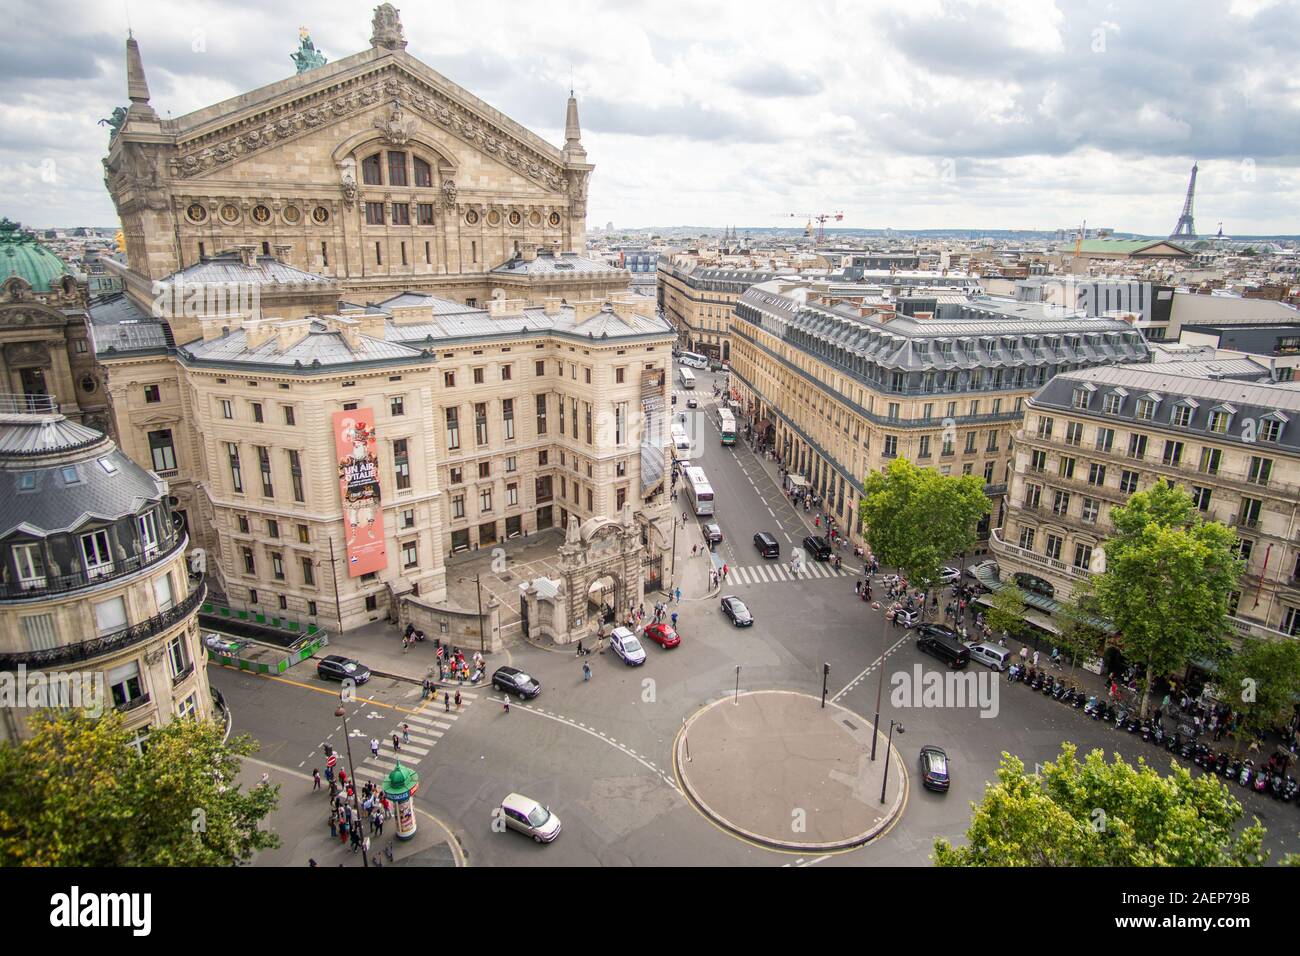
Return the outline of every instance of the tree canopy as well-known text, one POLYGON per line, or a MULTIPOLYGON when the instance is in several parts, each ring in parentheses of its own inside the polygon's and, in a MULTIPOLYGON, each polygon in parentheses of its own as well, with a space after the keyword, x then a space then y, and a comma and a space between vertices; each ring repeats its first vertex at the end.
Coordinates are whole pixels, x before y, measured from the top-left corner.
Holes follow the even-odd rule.
POLYGON ((1079 761, 1074 745, 1066 743, 1055 761, 1044 764, 1040 774, 1026 773, 1022 760, 1003 752, 997 783, 987 785, 983 800, 975 806, 965 845, 956 848, 942 837, 935 842, 933 860, 939 866, 1070 866, 1074 867, 1167 866, 1261 866, 1269 855, 1262 847, 1265 831, 1258 820, 1239 830, 1243 809, 1225 785, 1214 775, 1193 776, 1175 763, 1170 776, 1163 776, 1140 759, 1135 767, 1116 755, 1110 764, 1098 749, 1079 761))
POLYGON ((1300 690, 1300 645, 1294 641, 1245 638, 1237 652, 1225 657, 1220 667, 1218 691, 1220 699, 1228 703, 1241 714, 1247 727, 1260 735, 1275 727, 1284 726, 1294 710, 1297 694, 1300 690))
POLYGON ((897 568, 910 584, 928 590, 938 581, 940 569, 953 555, 969 550, 975 542, 978 522, 991 509, 982 478, 972 475, 946 476, 933 469, 921 468, 902 458, 892 460, 886 472, 873 472, 866 477, 860 511, 867 540, 880 564, 897 568))
POLYGON ((277 835, 257 828, 278 802, 278 787, 261 785, 242 793, 234 783, 242 758, 258 746, 247 736, 222 743, 223 729, 215 723, 181 719, 151 731, 143 755, 129 745, 136 732, 126 729, 119 714, 109 713, 96 720, 70 710, 45 712, 32 719, 32 736, 17 744, 0 745, 0 865, 101 867, 230 865, 249 860, 255 851, 280 845, 277 835))
POLYGON ((985 617, 989 627, 996 633, 1006 632, 1010 637, 1019 637, 1025 627, 1025 613, 1026 609, 1024 592, 1014 585, 1008 582, 989 599, 990 605, 985 617))
POLYGON ((1142 715, 1148 714, 1152 678, 1159 674, 1183 671, 1190 661, 1219 656, 1229 631, 1228 594, 1235 588, 1243 565, 1234 553, 1235 534, 1221 523, 1203 521, 1187 490, 1160 482, 1147 491, 1135 493, 1124 506, 1112 507, 1110 517, 1116 531, 1105 543, 1106 570, 1088 583, 1100 612, 1113 623, 1127 658, 1145 667, 1146 679, 1142 700, 1142 715))

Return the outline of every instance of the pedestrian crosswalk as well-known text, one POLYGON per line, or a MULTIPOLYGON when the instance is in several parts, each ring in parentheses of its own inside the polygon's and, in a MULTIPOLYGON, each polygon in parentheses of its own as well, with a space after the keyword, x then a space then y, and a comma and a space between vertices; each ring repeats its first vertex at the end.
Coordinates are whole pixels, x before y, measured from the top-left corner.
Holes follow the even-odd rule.
POLYGON ((846 577, 853 577, 861 574, 861 569, 846 565, 838 570, 828 563, 806 561, 801 570, 792 570, 790 563, 772 563, 750 566, 732 566, 728 568, 727 584, 758 585, 785 582, 796 582, 819 578, 846 577))
POLYGON ((417 770, 424 757, 428 757, 433 748, 464 714, 466 709, 478 699, 479 694, 461 690, 462 702, 459 709, 454 702, 455 690, 452 690, 452 702, 448 710, 444 689, 439 691, 438 700, 426 700, 415 713, 402 714, 387 732, 389 736, 379 739, 378 754, 372 753, 358 766, 357 777, 378 782, 391 773, 399 759, 404 766, 417 770), (394 749, 393 734, 398 738, 398 749, 394 749), (403 725, 407 725, 405 737, 403 725))

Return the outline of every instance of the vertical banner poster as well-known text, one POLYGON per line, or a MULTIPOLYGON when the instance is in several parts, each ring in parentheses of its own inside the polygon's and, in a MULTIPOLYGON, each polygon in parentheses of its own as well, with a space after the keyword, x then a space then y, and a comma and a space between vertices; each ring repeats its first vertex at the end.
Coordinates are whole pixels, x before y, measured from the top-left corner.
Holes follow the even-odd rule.
POLYGON ((386 554, 378 477, 377 447, 373 409, 355 409, 333 413, 333 425, 344 519, 347 562, 350 578, 379 571, 386 567, 386 554))

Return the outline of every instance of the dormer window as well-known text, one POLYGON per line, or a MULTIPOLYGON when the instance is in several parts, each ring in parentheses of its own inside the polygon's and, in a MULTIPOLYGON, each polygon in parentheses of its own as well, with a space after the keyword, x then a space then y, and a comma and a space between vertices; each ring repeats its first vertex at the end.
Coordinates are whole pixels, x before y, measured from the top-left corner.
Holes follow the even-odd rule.
POLYGON ((1193 406, 1184 402, 1174 406, 1171 418, 1171 423, 1176 426, 1181 427, 1189 427, 1195 410, 1193 406))
POLYGON ((1126 393, 1122 390, 1115 390, 1105 395, 1103 409, 1106 414, 1117 415, 1121 413, 1123 403, 1126 393))
POLYGON ((1279 413, 1271 413, 1261 418, 1259 427, 1258 440, 1264 442, 1275 443, 1279 441, 1287 419, 1279 413))
POLYGON ((1221 408, 1211 412, 1208 426, 1210 431, 1219 434, 1226 434, 1231 423, 1232 413, 1225 408, 1221 408))
POLYGON ((1089 405, 1092 393, 1096 389, 1090 384, 1085 384, 1073 389, 1071 403, 1074 408, 1081 409, 1087 409, 1089 405))
POLYGON ((1144 421, 1150 421, 1154 419, 1157 401, 1149 397, 1140 398, 1137 404, 1137 419, 1144 421))
POLYGON ((46 585, 45 567, 40 543, 27 543, 13 546, 12 551, 19 584, 23 590, 43 589, 46 585))

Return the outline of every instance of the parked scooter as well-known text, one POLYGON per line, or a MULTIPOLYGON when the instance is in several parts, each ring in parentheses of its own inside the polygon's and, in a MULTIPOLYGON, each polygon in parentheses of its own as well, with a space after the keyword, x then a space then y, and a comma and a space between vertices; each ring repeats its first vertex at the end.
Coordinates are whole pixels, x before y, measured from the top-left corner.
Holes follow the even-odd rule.
POLYGON ((1241 787, 1249 787, 1252 783, 1254 779, 1254 761, 1248 758, 1244 763, 1238 777, 1238 782, 1241 787))
POLYGON ((1163 746, 1165 738, 1165 734, 1162 722, 1154 721, 1152 731, 1151 742, 1157 746, 1163 746))
POLYGON ((1097 695, 1090 695, 1083 708, 1084 715, 1090 717, 1096 717, 1096 712, 1099 706, 1099 701, 1097 695))

